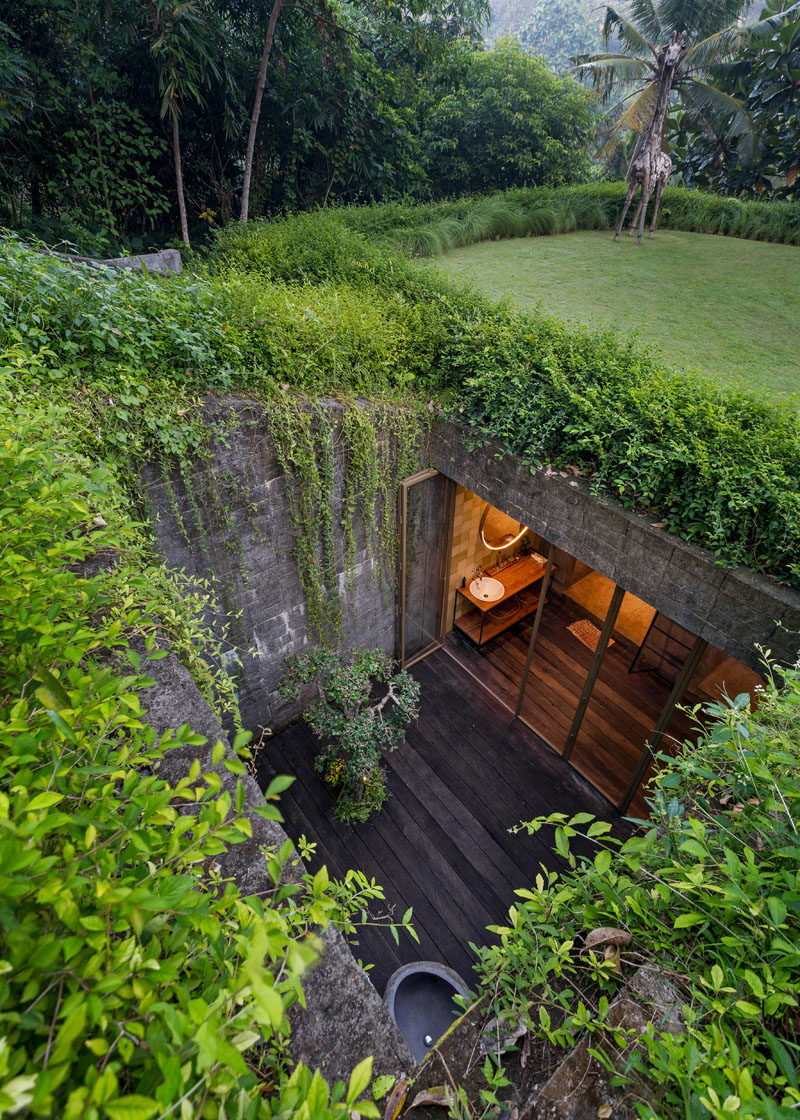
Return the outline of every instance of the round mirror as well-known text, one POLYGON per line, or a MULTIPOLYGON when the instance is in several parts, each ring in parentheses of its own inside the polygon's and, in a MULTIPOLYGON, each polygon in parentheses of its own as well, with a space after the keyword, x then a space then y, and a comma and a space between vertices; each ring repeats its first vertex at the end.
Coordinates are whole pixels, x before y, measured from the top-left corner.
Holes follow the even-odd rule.
POLYGON ((495 508, 487 504, 481 518, 479 529, 480 537, 485 547, 492 551, 500 551, 516 544, 527 531, 528 527, 521 524, 495 508))

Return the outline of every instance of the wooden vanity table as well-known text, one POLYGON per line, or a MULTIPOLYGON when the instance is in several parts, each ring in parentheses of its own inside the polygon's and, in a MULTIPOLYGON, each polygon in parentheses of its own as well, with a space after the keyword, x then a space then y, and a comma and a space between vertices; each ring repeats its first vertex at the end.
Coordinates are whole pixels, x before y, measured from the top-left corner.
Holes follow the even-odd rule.
POLYGON ((456 588, 454 605, 453 628, 459 631, 479 647, 498 635, 535 610, 539 601, 539 594, 529 591, 543 579, 546 565, 532 556, 523 556, 498 570, 488 570, 483 575, 492 576, 502 584, 505 590, 503 596, 492 602, 485 602, 472 595, 468 586, 456 588), (460 616, 455 617, 460 595, 470 604, 470 608, 460 616))

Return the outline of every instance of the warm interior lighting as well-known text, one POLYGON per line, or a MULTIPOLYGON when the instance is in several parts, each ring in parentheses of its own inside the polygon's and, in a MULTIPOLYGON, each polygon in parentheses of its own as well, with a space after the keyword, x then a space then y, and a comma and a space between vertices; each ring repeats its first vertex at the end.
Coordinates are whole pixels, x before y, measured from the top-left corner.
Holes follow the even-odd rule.
POLYGON ((501 551, 511 547, 519 541, 529 529, 525 526, 487 504, 482 516, 479 529, 479 534, 484 545, 490 551, 501 551))

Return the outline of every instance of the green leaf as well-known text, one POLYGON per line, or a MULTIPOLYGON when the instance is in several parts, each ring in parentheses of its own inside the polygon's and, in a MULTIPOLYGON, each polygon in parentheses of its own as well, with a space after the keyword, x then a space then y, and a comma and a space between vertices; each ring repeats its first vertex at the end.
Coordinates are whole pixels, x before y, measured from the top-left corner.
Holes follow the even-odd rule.
POLYGON ((363 1094, 370 1084, 372 1074, 373 1058, 370 1054, 358 1064, 353 1070, 350 1077, 346 1099, 349 1106, 354 1105, 357 1099, 363 1094))
POLYGON ((605 875, 611 867, 612 859, 611 852, 607 849, 603 849, 596 854, 594 862, 595 868, 598 874, 605 875))
POLYGON ((269 800, 276 797, 290 787, 296 779, 294 776, 279 775, 271 780, 264 794, 265 799, 269 800))
POLYGON ((782 901, 772 895, 767 900, 767 906, 774 925, 779 927, 785 922, 788 912, 786 907, 782 901))
POLYGON ((690 912, 678 915, 674 923, 674 928, 677 929, 687 928, 706 921, 707 919, 706 915, 691 910, 690 912))
POLYGON ((377 1077, 373 1083, 372 1088, 372 1096, 375 1101, 381 1100, 391 1090, 395 1083, 396 1079, 393 1075, 384 1074, 377 1077))
POLYGON ((55 711, 65 710, 71 708, 71 702, 68 695, 56 677, 46 669, 40 667, 36 669, 38 678, 41 682, 41 686, 35 690, 36 696, 45 708, 55 711))
POLYGON ((151 1098, 134 1094, 106 1102, 105 1107, 107 1113, 111 1120, 150 1120, 160 1109, 159 1103, 151 1098))
POLYGON ((73 743, 77 743, 77 738, 72 728, 70 727, 59 713, 51 709, 46 709, 46 714, 51 721, 61 732, 67 740, 73 743))
POLYGON ((53 791, 45 791, 33 797, 29 803, 25 806, 25 811, 33 812, 52 807, 63 800, 64 795, 53 791))

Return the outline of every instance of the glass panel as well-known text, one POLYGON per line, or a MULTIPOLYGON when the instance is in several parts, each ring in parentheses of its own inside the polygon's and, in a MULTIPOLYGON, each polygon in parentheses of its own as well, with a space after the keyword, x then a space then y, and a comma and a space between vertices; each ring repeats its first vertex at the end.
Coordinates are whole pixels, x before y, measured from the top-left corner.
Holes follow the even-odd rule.
MULTIPOLYGON (((655 726, 663 710, 694 639, 688 635, 688 645, 657 637, 656 612, 640 599, 626 592, 573 750, 571 761, 593 784, 615 804, 620 801, 640 760, 643 745, 655 726), (643 670, 647 656, 648 668, 643 670)), ((645 806, 636 802, 629 811, 635 816, 644 816, 645 806)))
MULTIPOLYGON (((592 642, 599 634, 608 604, 594 605, 594 614, 570 597, 576 582, 574 578, 576 563, 573 557, 555 548, 553 576, 544 607, 529 676, 523 693, 520 716, 530 727, 561 754, 565 749, 573 720, 593 657, 592 642)), ((531 623, 526 626, 526 637, 530 637, 531 623)))
POLYGON ((406 494, 406 523, 404 570, 404 630, 401 656, 403 665, 436 647, 441 642, 442 614, 444 603, 444 549, 448 535, 446 526, 448 481, 444 476, 437 474, 414 483, 402 484, 406 494))

